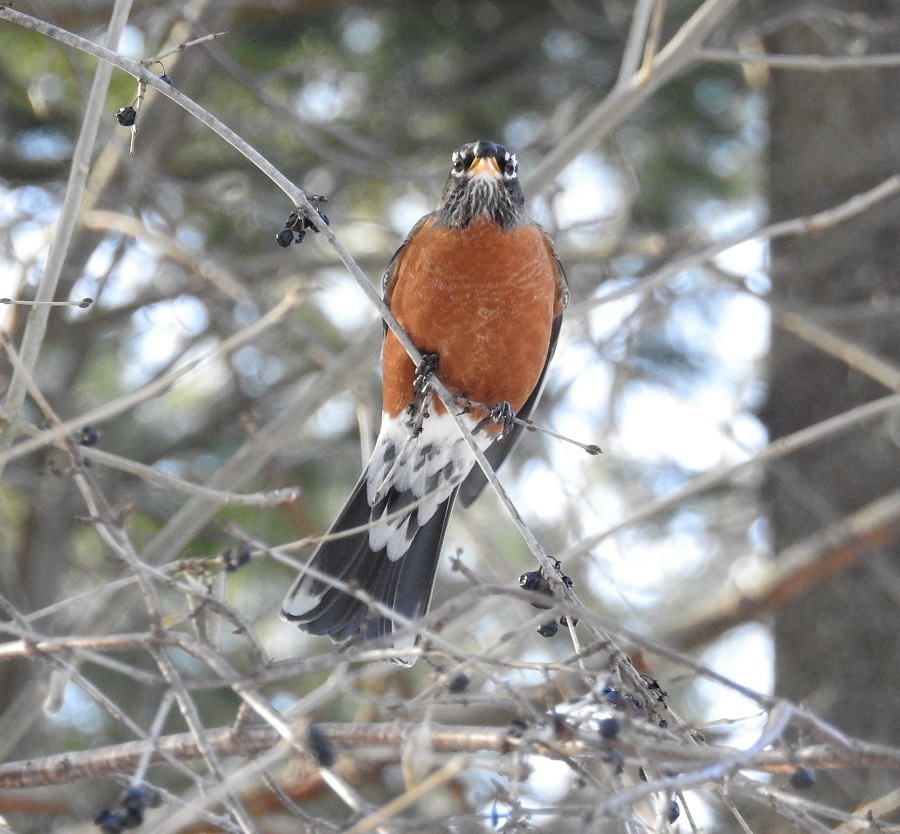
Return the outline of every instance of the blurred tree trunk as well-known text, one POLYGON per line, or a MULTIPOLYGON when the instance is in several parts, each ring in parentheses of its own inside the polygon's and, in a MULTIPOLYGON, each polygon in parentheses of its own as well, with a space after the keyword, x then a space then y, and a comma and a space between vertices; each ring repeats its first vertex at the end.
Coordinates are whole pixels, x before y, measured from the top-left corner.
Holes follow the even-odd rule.
MULTIPOLYGON (((776 693, 804 703, 845 731, 870 740, 896 744, 900 737, 900 565, 897 542, 890 537, 882 549, 859 550, 859 565, 829 579, 776 614, 776 693)), ((773 71, 769 91, 771 135, 770 193, 772 221, 809 214, 837 204, 900 171, 900 69, 872 71, 815 72, 773 71)), ((900 368, 897 309, 900 298, 900 201, 892 199, 860 217, 824 232, 777 242, 772 248, 773 305, 799 313, 900 368)), ((897 444, 899 417, 872 423, 774 465, 768 472, 766 493, 774 553, 900 487, 900 455, 897 444)), ((889 393, 882 387, 776 326, 772 336, 768 401, 763 417, 773 440, 889 393)), ((817 3, 814 13, 780 28, 767 43, 768 52, 792 54, 853 54, 855 41, 862 52, 883 53, 900 51, 900 3, 895 0, 846 2, 817 3)), ((848 806, 888 790, 888 774, 844 774, 838 781, 848 806)), ((769 19, 785 16, 785 3, 765 0, 769 19)))

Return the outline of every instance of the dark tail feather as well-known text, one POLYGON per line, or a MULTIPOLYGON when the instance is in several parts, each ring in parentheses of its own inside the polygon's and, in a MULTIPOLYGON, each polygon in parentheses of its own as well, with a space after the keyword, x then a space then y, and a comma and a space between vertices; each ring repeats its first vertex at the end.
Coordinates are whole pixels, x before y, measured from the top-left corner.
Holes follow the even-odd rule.
MULTIPOLYGON (((343 582, 355 585, 389 608, 410 619, 416 619, 424 615, 429 606, 446 526, 456 493, 438 507, 433 517, 417 531, 406 553, 396 561, 388 560, 386 550, 371 551, 367 531, 322 543, 311 559, 310 566, 343 582)), ((390 635, 394 629, 393 621, 370 610, 364 602, 302 572, 286 597, 282 607, 282 616, 312 634, 329 636, 337 642, 359 633, 366 639, 390 635)), ((371 508, 367 502, 365 472, 329 532, 335 533, 367 524, 371 521, 371 508)))

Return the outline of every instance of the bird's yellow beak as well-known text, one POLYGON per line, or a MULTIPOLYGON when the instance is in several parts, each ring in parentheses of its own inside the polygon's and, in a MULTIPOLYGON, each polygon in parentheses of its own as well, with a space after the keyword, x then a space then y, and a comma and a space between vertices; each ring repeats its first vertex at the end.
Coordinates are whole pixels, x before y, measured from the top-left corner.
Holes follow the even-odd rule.
POLYGON ((470 180, 483 175, 492 178, 498 179, 502 177, 497 160, 493 157, 477 157, 470 166, 468 172, 470 180))

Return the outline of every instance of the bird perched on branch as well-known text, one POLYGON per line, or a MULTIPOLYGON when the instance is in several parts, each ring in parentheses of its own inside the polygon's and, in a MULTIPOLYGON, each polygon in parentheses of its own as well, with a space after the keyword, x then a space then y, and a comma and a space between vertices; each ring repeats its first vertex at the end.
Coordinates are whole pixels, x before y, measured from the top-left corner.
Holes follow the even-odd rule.
MULTIPOLYGON (((518 177, 516 156, 499 144, 479 140, 453 152, 451 169, 438 209, 419 220, 392 259, 383 278, 384 300, 424 359, 417 368, 391 331, 386 331, 383 349, 383 412, 381 428, 370 461, 328 534, 363 528, 320 544, 308 565, 317 573, 302 571, 283 602, 282 616, 308 632, 340 641, 359 634, 366 639, 390 635, 400 626, 351 592, 358 589, 406 619, 416 620, 428 610, 448 517, 457 497, 467 507, 480 493, 486 481, 445 405, 428 387, 432 373, 449 389, 493 468, 500 466, 522 431, 511 416, 528 417, 539 398, 568 297, 564 272, 549 236, 528 215, 518 177)), ((401 650, 418 642, 409 630, 392 644, 401 650)))

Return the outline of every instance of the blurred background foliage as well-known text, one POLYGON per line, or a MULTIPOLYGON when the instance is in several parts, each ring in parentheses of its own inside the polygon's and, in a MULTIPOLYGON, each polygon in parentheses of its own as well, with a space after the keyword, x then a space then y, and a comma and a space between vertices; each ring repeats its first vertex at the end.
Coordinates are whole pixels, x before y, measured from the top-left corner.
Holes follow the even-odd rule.
MULTIPOLYGON (((173 82, 238 132, 310 193, 325 194, 332 225, 374 281, 414 221, 434 206, 447 170, 448 152, 473 137, 492 137, 516 149, 524 172, 598 100, 615 76, 630 18, 628 4, 609 3, 596 11, 564 4, 563 3, 303 4, 288 10, 236 6, 226 13, 206 7, 190 34, 228 28, 228 37, 163 61, 173 82)), ((141 109, 136 154, 127 156, 128 133, 109 118, 103 126, 101 159, 90 181, 91 210, 66 262, 65 296, 96 298, 93 308, 54 315, 38 379, 62 417, 71 417, 153 378, 249 322, 299 284, 310 294, 291 320, 200 377, 104 426, 102 447, 202 483, 283 400, 286 391, 370 327, 374 316, 330 252, 312 237, 284 253, 272 240, 289 208, 270 185, 215 136, 151 91, 141 109)), ((560 517, 583 529, 628 511, 618 479, 625 476, 634 498, 659 493, 697 470, 676 448, 620 453, 619 424, 634 391, 681 397, 728 382, 711 338, 739 291, 696 269, 658 292, 597 306, 611 287, 623 287, 671 253, 760 220, 760 156, 765 136, 761 104, 733 69, 711 67, 679 80, 535 200, 535 213, 556 237, 569 274, 573 303, 541 420, 553 424, 556 405, 577 438, 604 446, 602 460, 532 437, 506 474, 513 483, 524 467, 534 470, 530 490, 549 518, 541 534, 560 547, 569 537, 560 517), (572 498, 598 504, 589 523, 572 498), (615 492, 617 510, 594 498, 615 492)), ((41 268, 88 77, 85 58, 16 27, 1 30, 6 78, 3 173, 11 265, 8 294, 26 297, 41 268)), ((370 371, 306 425, 297 427, 296 445, 281 450, 258 487, 297 483, 304 494, 298 507, 269 511, 225 511, 271 542, 321 531, 359 468, 357 408, 378 428, 377 355, 372 354, 370 371)), ((164 523, 180 496, 103 470, 107 490, 135 506, 131 522, 147 535, 164 523)), ((154 54, 187 26, 182 17, 147 8, 133 14, 121 48, 136 57, 154 54)), ((109 97, 109 113, 134 99, 134 81, 116 72, 109 97)), ((32 459, 7 473, 10 487, 47 480, 36 473, 47 460, 32 459)), ((737 346, 735 387, 747 387, 755 357, 737 346)), ((694 4, 672 3, 666 13, 669 35, 694 4)), ((216 549, 224 541, 213 525, 191 549, 216 549)), ((100 38, 99 19, 78 21, 81 33, 100 38)), ((22 327, 24 308, 12 310, 6 326, 14 333, 22 327)), ((256 586, 280 590, 278 580, 253 578, 256 586)), ((494 505, 474 514, 481 520, 497 513, 494 505)), ((700 467, 728 456, 719 450, 700 467)))
MULTIPOLYGON (((234 543, 219 523, 226 518, 271 546, 324 531, 357 477, 380 416, 376 316, 330 249, 314 236, 284 251, 274 241, 291 207, 271 183, 207 129, 151 89, 139 110, 135 154, 113 114, 137 95, 133 79, 115 72, 79 226, 67 255, 58 298, 96 300, 89 309, 54 309, 36 373, 41 390, 63 419, 73 418, 159 377, 248 325, 298 286, 305 299, 280 325, 161 395, 101 424, 100 448, 202 485, 276 415, 294 404, 298 389, 367 338, 372 349, 347 372, 335 394, 259 465, 238 491, 299 486, 300 501, 280 507, 224 508, 185 547, 149 551, 159 563, 215 554, 234 543)), ((538 422, 603 449, 602 457, 532 434, 501 474, 538 537, 552 555, 622 523, 650 502, 720 464, 746 460, 768 437, 756 415, 767 393, 762 366, 769 343, 767 247, 745 244, 702 268, 687 269, 652 290, 603 300, 680 256, 758 227, 766 220, 767 75, 745 77, 736 65, 704 63, 665 87, 567 168, 543 194, 528 193, 536 217, 551 231, 567 269, 572 299, 538 422)), ((577 0, 212 3, 195 0, 181 4, 136 3, 119 48, 136 59, 213 31, 229 34, 151 66, 246 139, 308 193, 325 195, 330 225, 377 286, 386 263, 415 220, 435 206, 454 148, 476 138, 495 139, 517 151, 523 176, 603 98, 616 80, 634 3, 577 0)), ((725 484, 578 550, 564 566, 587 606, 649 636, 664 635, 687 606, 765 560, 770 537, 753 476, 725 484)), ((93 69, 93 60, 34 33, 2 23, 0 43, 0 296, 29 299, 44 266, 93 69)), ((145 613, 131 589, 108 590, 124 570, 79 518, 85 511, 59 452, 43 450, 7 464, 0 496, 0 591, 20 612, 32 612, 95 588, 108 588, 55 608, 37 622, 46 634, 144 629, 145 613)), ((123 730, 70 687, 60 712, 29 710, 46 690, 46 669, 7 663, 0 693, 0 735, 4 759, 110 742, 123 730)), ((275 660, 330 650, 276 619, 292 571, 261 560, 217 582, 275 660)), ((458 513, 445 544, 482 578, 512 584, 533 562, 494 497, 486 495, 470 513, 458 513)), ((152 544, 188 497, 113 468, 94 466, 94 476, 117 509, 128 512, 127 528, 139 551, 152 544)), ((771 638, 765 625, 749 625, 698 651, 724 672, 762 692, 772 688, 771 638)), ((110 5, 42 1, 16 7, 101 42, 110 5)), ((667 686, 690 721, 743 718, 749 709, 683 677, 667 686)), ((532 615, 530 609, 485 605, 449 638, 474 651, 532 615)), ((98 668, 84 671, 145 726, 158 705, 159 691, 98 668)), ((384 667, 372 685, 400 700, 433 673, 422 663, 410 672, 384 667)), ((538 661, 563 656, 571 649, 564 636, 545 642, 529 631, 511 645, 510 655, 538 661)), ((222 689, 201 702, 209 727, 232 720, 235 700, 222 689)), ((436 605, 468 588, 446 559, 436 588, 436 605)), ((663 42, 698 7, 696 2, 669 0, 663 42)), ((269 694, 290 703, 320 681, 306 677, 277 685, 269 694)), ((3 325, 19 343, 28 307, 2 307, 3 325)), ((715 38, 726 46, 754 19, 744 8, 715 38)), ((322 712, 331 719, 359 716, 361 705, 348 696, 322 712)), ((42 419, 29 402, 22 418, 38 427, 42 419)), ((94 799, 67 797, 82 813, 94 799)), ((241 654, 225 627, 217 638, 241 654)), ((9 366, 1 364, 0 388, 9 382, 9 366)))

